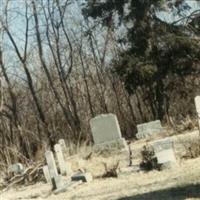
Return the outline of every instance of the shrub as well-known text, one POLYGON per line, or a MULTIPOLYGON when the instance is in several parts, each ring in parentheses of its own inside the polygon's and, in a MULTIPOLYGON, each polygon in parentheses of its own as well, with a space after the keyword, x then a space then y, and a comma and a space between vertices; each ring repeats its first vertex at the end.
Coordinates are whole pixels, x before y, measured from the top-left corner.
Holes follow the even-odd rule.
POLYGON ((142 152, 141 150, 142 160, 140 164, 140 168, 146 171, 149 171, 154 169, 158 169, 157 159, 156 159, 154 151, 152 147, 148 145, 145 145, 143 148, 142 152))

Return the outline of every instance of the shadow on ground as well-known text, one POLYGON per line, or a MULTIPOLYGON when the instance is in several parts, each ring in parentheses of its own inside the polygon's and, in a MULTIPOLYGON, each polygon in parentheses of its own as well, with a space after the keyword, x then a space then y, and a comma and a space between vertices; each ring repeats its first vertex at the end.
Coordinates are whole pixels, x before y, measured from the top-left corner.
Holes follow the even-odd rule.
POLYGON ((173 200, 184 200, 187 198, 200 198, 200 184, 189 184, 191 185, 186 185, 178 187, 171 188, 160 190, 142 194, 137 195, 118 199, 119 200, 173 200))

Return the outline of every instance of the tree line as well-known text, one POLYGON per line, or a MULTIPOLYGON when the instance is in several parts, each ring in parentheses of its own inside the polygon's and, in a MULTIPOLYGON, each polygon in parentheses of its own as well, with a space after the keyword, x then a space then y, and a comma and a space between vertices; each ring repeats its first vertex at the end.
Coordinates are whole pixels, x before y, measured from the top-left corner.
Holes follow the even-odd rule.
MULTIPOLYGON (((199 93, 199 61, 200 56, 199 43, 199 12, 192 13, 185 22, 186 17, 179 18, 186 24, 170 24, 159 19, 156 14, 157 10, 162 8, 161 1, 130 1, 126 0, 120 1, 86 1, 83 5, 78 1, 53 1, 47 0, 31 1, 21 0, 19 5, 14 1, 5 0, 0 15, 0 32, 1 36, 0 47, 1 88, 0 93, 0 143, 1 147, 0 156, 2 163, 7 164, 16 161, 28 162, 32 159, 37 159, 38 152, 42 152, 47 148, 51 148, 60 137, 68 141, 68 147, 72 144, 78 147, 83 144, 90 145, 92 141, 89 124, 90 119, 101 113, 115 113, 119 120, 123 135, 127 138, 134 138, 137 131, 135 126, 140 123, 156 119, 160 119, 165 123, 182 120, 188 116, 195 117, 195 110, 193 104, 193 97, 199 93), (120 33, 119 27, 124 24, 123 34, 119 37, 120 33), (125 23, 132 22, 132 26, 127 28, 125 23), (118 16, 119 22, 114 22, 118 16), (16 18, 21 19, 20 23, 16 18)), ((176 8, 182 9, 181 2, 177 1, 176 8)))

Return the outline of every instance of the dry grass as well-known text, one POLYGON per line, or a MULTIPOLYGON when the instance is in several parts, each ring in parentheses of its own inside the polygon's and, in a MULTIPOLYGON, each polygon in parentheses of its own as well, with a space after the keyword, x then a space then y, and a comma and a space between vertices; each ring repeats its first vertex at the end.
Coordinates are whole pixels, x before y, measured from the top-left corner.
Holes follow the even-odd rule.
POLYGON ((188 144, 188 147, 186 147, 186 154, 183 156, 181 157, 187 159, 191 159, 196 158, 200 156, 200 139, 196 140, 189 141, 191 142, 188 144))
MULTIPOLYGON (((200 158, 196 158, 198 159, 187 160, 182 163, 179 168, 163 171, 162 172, 156 171, 152 171, 148 173, 133 173, 129 175, 118 177, 120 178, 98 179, 94 180, 91 184, 84 184, 79 186, 75 189, 69 192, 57 195, 58 196, 52 195, 48 196, 48 200, 86 200, 90 199, 95 200, 123 200, 138 199, 140 196, 140 200, 147 199, 154 200, 158 200, 157 195, 162 193, 164 199, 180 200, 195 197, 195 199, 200 199, 200 190, 196 190, 196 185, 193 186, 193 184, 200 184, 200 158), (189 194, 182 194, 182 190, 186 185, 190 190, 189 194), (166 194, 168 197, 166 198, 166 194)), ((13 189, 4 194, 1 195, 2 200, 15 200, 19 199, 23 200, 32 199, 33 196, 38 196, 37 200, 45 199, 49 193, 50 185, 38 183, 37 185, 31 186, 24 188, 17 189, 13 189)))
MULTIPOLYGON (((95 200, 142 200, 146 199, 155 200, 183 200, 200 199, 200 157, 195 159, 181 160, 179 167, 173 169, 162 171, 153 170, 149 172, 130 173, 125 175, 122 175, 117 178, 95 179, 93 182, 80 185, 68 192, 55 195, 49 193, 51 186, 45 184, 39 183, 33 186, 12 189, 5 193, 1 194, 1 200, 23 200, 32 199, 41 200, 45 199, 52 200, 86 200, 90 199, 95 200)), ((94 175, 102 175, 105 171, 104 164, 106 161, 108 169, 112 169, 113 163, 117 163, 118 157, 114 157, 106 158, 100 155, 92 154, 88 160, 82 160, 82 166, 86 171, 90 171, 94 175)), ((173 136, 176 143, 180 142, 180 138, 192 138, 196 136, 196 133, 187 134, 176 137, 173 136)), ((78 162, 78 155, 71 158, 71 161, 78 162)), ((137 145, 143 146, 147 143, 143 141, 136 144, 137 145)), ((140 160, 135 158, 133 162, 135 164, 139 164, 140 160)))
POLYGON ((104 163, 105 172, 102 176, 102 178, 108 178, 113 177, 117 178, 118 176, 118 172, 117 172, 119 165, 119 161, 110 168, 108 168, 106 163, 104 163))

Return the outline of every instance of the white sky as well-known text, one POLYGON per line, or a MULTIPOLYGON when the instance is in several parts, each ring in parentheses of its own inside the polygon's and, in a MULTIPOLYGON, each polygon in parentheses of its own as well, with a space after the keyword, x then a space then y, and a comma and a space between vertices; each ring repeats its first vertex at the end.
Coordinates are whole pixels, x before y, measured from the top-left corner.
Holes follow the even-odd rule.
MULTIPOLYGON (((166 22, 171 23, 180 19, 181 17, 182 16, 177 15, 176 9, 175 12, 172 12, 172 11, 168 9, 167 11, 160 11, 158 14, 159 18, 166 22)), ((183 13, 181 14, 187 16, 191 14, 193 12, 199 9, 200 9, 200 3, 199 3, 195 0, 188 0, 186 1, 187 3, 190 7, 190 9, 183 13)))

